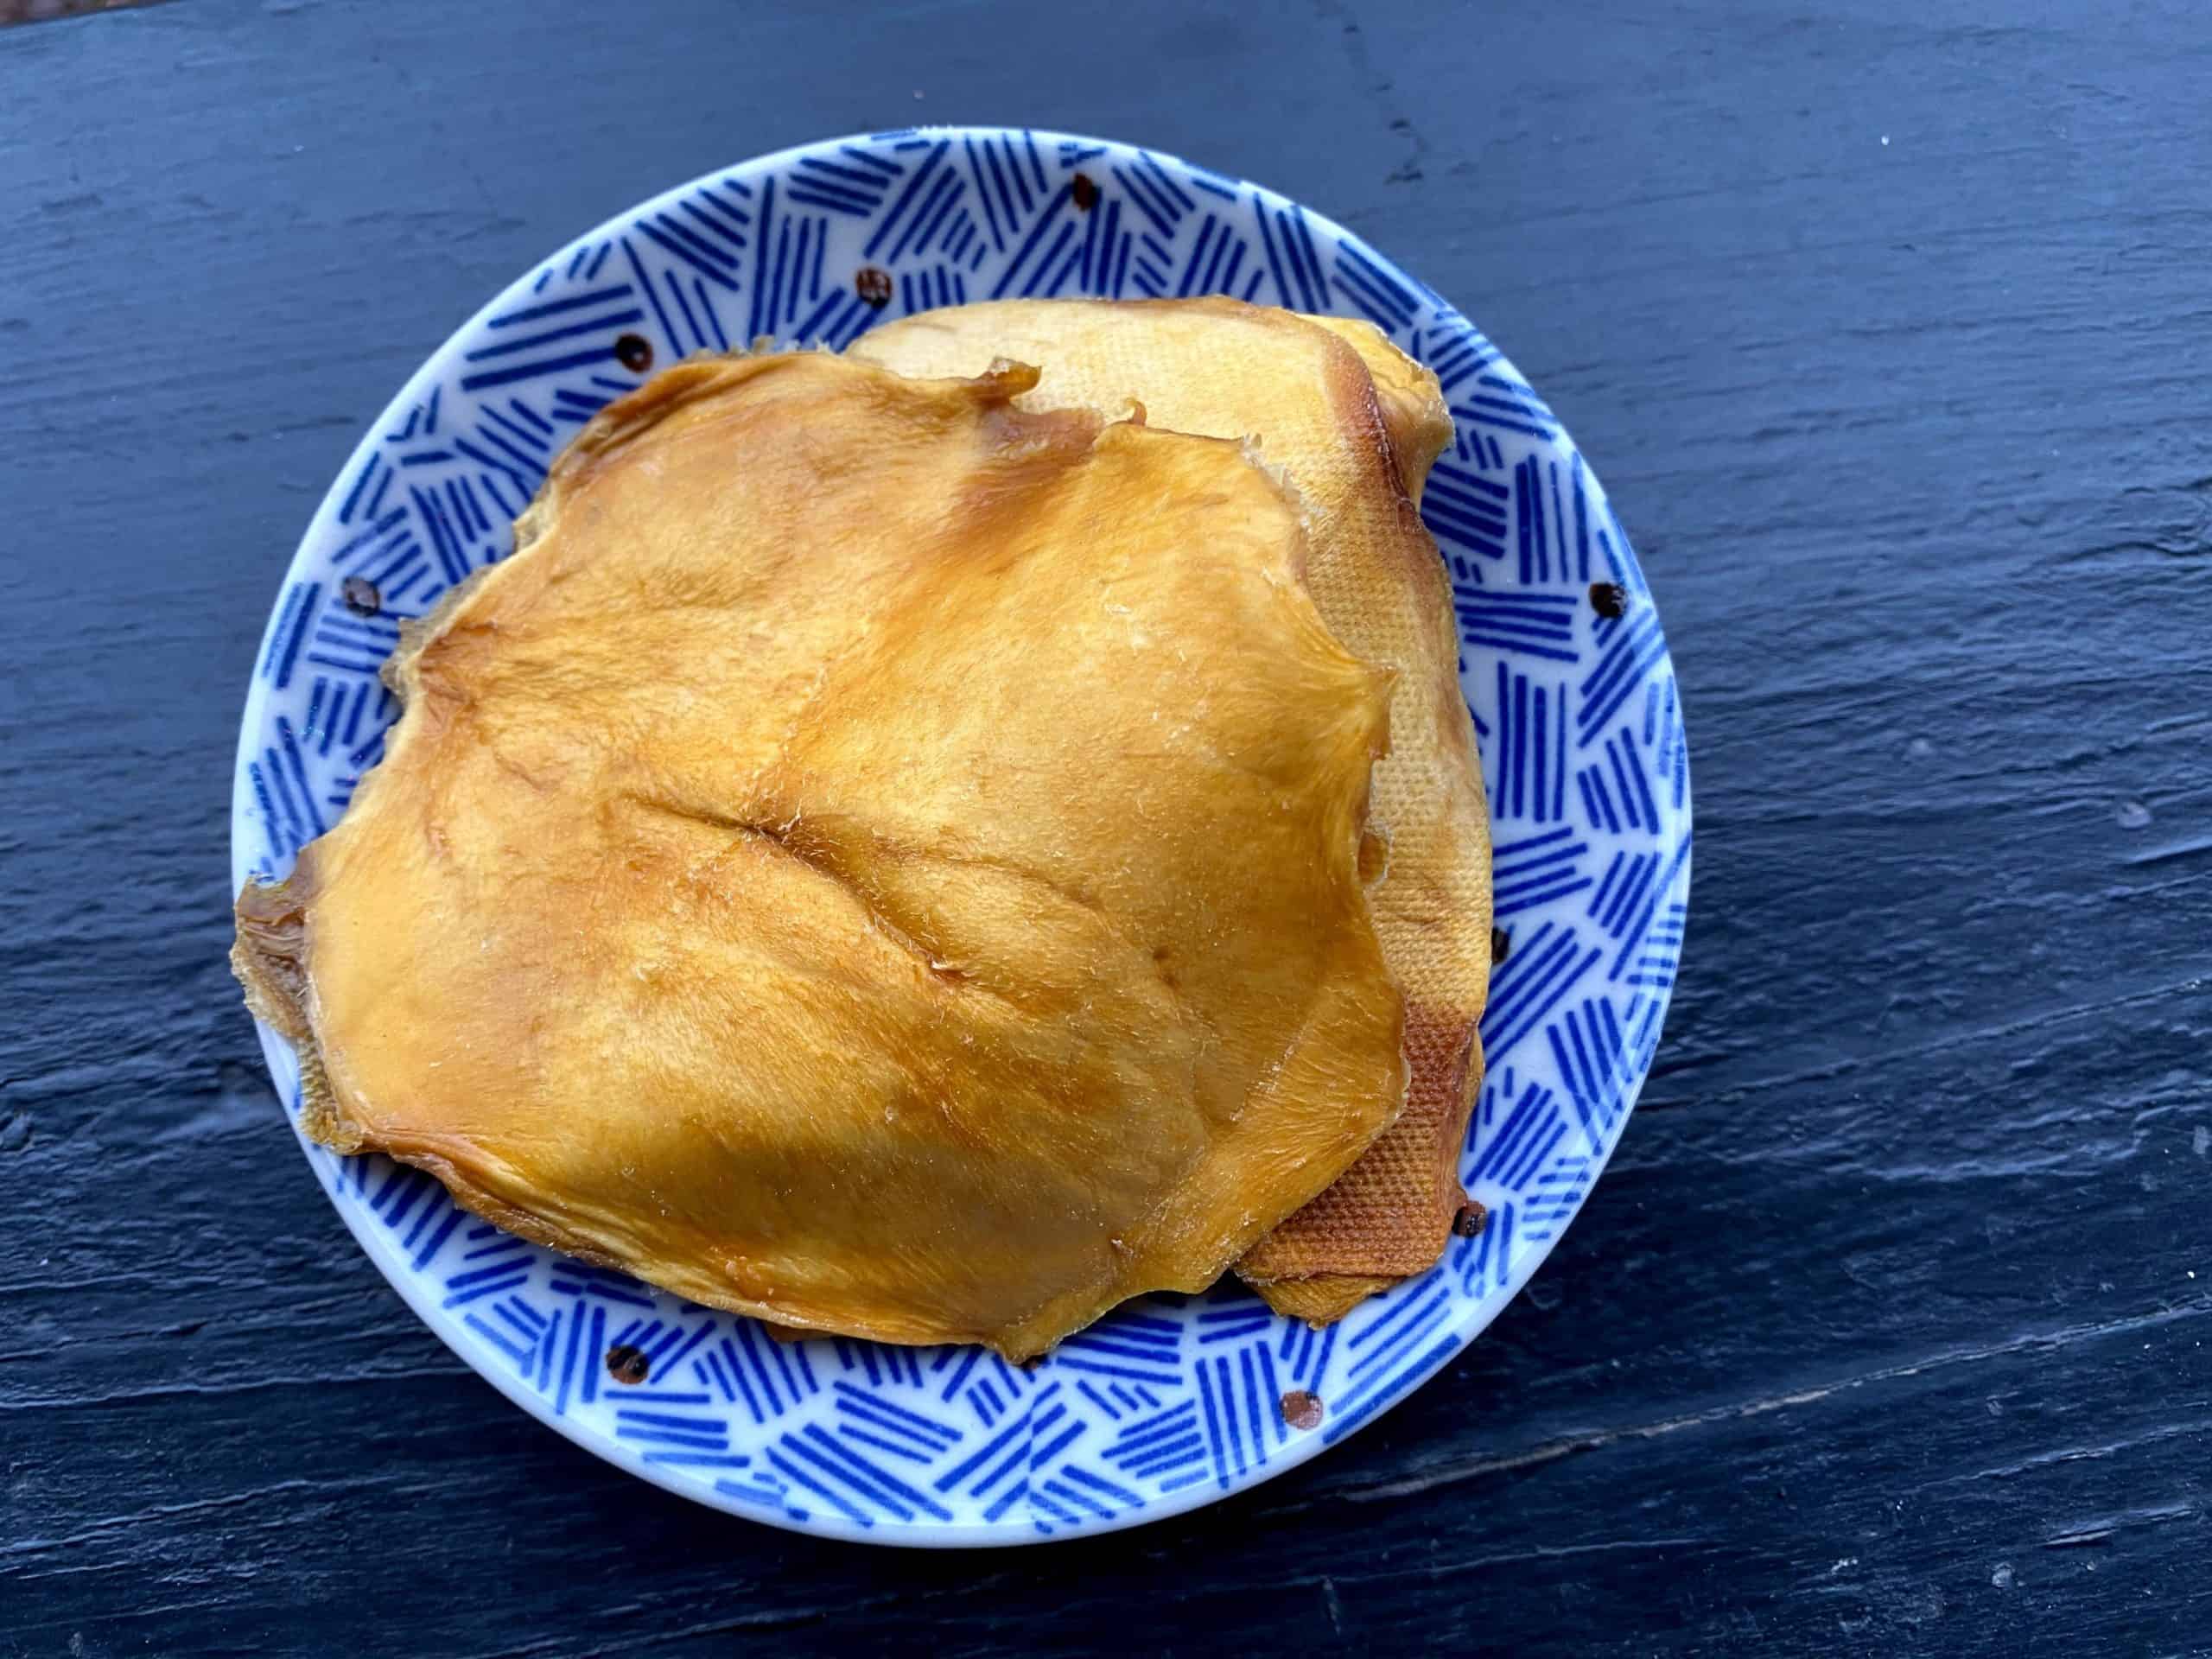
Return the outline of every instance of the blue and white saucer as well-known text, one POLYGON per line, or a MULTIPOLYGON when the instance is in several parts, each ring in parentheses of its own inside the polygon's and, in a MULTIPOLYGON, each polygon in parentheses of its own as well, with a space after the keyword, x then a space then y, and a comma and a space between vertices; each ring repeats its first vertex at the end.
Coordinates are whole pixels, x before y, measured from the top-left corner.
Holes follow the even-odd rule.
MULTIPOLYGON (((404 619, 510 547, 510 528, 554 455, 595 410, 672 361, 767 336, 841 348, 878 321, 950 303, 1001 296, 1232 295, 1257 302, 1369 317, 1440 376, 1458 433, 1431 476, 1422 509, 1450 569, 1494 824, 1496 918, 1503 939, 1482 1033, 1488 1070, 1462 1169, 1489 1222, 1440 1262, 1321 1332, 1274 1315, 1241 1287, 1134 1303, 1021 1370, 981 1350, 772 1340, 757 1326, 514 1239, 455 1208, 432 1178, 379 1159, 308 1154, 340 1214, 398 1292, 449 1345, 517 1402, 607 1460, 704 1503, 794 1529, 902 1545, 1007 1544, 1098 1532, 1190 1510, 1294 1465, 1361 1428, 1448 1362, 1499 1313, 1573 1218, 1623 1129, 1657 1043, 1682 939, 1690 862, 1690 789, 1675 675, 1643 572, 1592 475, 1548 407, 1458 310, 1358 238, 1268 191, 1133 146, 1010 129, 917 129, 810 144, 714 173, 646 202, 554 253, 440 346, 371 429, 321 503, 278 594, 245 706, 234 787, 232 879, 284 874, 300 846, 335 823, 397 709, 376 677, 404 619)), ((280 1094, 297 1104, 296 1057, 265 1027, 261 1039, 280 1094)))

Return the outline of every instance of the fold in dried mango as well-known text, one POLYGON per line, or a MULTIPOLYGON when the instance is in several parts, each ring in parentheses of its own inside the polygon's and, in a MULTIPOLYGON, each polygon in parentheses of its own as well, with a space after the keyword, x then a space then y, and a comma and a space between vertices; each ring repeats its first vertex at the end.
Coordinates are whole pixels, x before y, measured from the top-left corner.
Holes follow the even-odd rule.
POLYGON ((1307 580, 1324 620, 1351 651, 1395 669, 1389 754, 1375 771, 1376 817, 1390 843, 1387 874, 1374 897, 1385 958, 1408 995, 1410 1092, 1405 1113, 1341 1180, 1261 1243, 1238 1268, 1280 1312, 1320 1322, 1340 1317, 1361 1299, 1437 1262, 1463 1200, 1457 1172, 1482 1065, 1478 1033, 1491 967, 1491 853, 1487 815, 1471 721, 1458 677, 1459 636, 1439 551, 1414 511, 1429 469, 1452 430, 1438 382, 1369 324, 1211 298, 1175 302, 1005 301, 921 314, 863 335, 851 351, 910 375, 973 374, 1001 355, 1041 365, 1041 384, 1019 401, 1033 408, 1143 406, 1153 423, 1199 435, 1255 438, 1264 458, 1282 467, 1306 506, 1311 544, 1307 580))

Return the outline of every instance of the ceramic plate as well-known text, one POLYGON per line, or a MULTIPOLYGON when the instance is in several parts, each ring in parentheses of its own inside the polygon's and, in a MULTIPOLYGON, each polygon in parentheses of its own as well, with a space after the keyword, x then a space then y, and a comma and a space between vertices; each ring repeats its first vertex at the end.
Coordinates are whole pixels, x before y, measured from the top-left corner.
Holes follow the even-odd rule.
MULTIPOLYGON (((596 410, 673 361, 766 337, 842 347, 879 321, 937 306, 1007 296, 1230 294, 1256 302, 1369 317, 1439 374, 1458 425, 1423 505, 1451 575, 1494 823, 1497 965, 1482 1033, 1488 1069, 1462 1168, 1489 1221, 1428 1272, 1319 1332, 1276 1316, 1233 1281, 1205 1296, 1146 1298, 1082 1332, 1027 1371, 981 1350, 771 1341, 760 1328, 512 1238, 457 1209, 427 1174, 307 1147, 315 1172, 364 1248, 424 1321, 510 1398, 609 1461, 689 1497, 785 1527, 897 1544, 1010 1544, 1103 1531, 1192 1509, 1294 1465, 1356 1432, 1444 1365, 1497 1315, 1573 1219, 1621 1133, 1659 1036, 1682 937, 1690 860, 1689 784, 1674 675, 1644 579, 1601 490, 1548 408, 1465 316, 1382 253, 1294 201, 1154 151, 1028 130, 925 128, 821 143, 718 171, 646 202, 562 249, 492 302, 431 356, 365 435, 317 511, 276 598, 245 710, 234 787, 232 878, 283 874, 299 847, 336 821, 397 710, 376 677, 404 620, 510 547, 510 526, 555 454, 596 410)), ((265 1027, 261 1039, 280 1093, 297 1115, 296 1057, 265 1027)))

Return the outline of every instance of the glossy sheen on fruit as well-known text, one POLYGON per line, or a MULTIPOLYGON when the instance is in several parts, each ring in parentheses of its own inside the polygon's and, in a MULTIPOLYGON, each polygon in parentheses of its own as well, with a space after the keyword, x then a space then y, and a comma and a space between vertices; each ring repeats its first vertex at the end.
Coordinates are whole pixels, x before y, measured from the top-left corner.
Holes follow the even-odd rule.
POLYGON ((309 1051, 310 1122, 331 1145, 383 1149, 435 1173, 466 1205, 521 1234, 778 1324, 907 1342, 982 1341, 1027 1355, 1143 1289, 1198 1289, 1349 1166, 1402 1106, 1404 1006, 1378 945, 1358 865, 1372 764, 1387 741, 1389 677, 1338 644, 1300 581, 1306 542, 1294 505, 1236 443, 1011 406, 1031 372, 929 383, 812 353, 694 361, 606 411, 561 460, 518 532, 518 552, 421 626, 394 664, 408 709, 384 762, 285 886, 243 895, 238 963, 257 1009, 309 1051))

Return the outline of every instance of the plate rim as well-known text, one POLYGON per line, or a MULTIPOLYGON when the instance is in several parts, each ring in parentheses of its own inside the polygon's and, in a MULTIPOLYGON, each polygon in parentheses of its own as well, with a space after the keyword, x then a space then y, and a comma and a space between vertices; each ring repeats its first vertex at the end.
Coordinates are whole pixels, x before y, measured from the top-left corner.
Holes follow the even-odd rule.
MULTIPOLYGON (((1489 341, 1487 332, 1405 266, 1335 219, 1265 185, 1194 165, 1173 151, 1052 129, 960 123, 830 135, 708 170, 620 208, 541 257, 448 332, 365 426, 314 509, 288 561, 252 659, 233 760, 230 848, 232 899, 253 871, 247 842, 253 802, 247 773, 270 693, 260 670, 283 621, 283 597, 318 540, 324 521, 391 427, 445 378, 459 343, 505 309, 528 300, 536 275, 583 246, 620 232, 713 181, 777 175, 808 155, 897 136, 1026 140, 1158 158, 1251 188, 1268 207, 1297 210, 1319 230, 1371 251, 1489 341)), ((396 1241, 372 1228, 358 1205, 340 1202, 293 1112, 286 1121, 327 1200, 404 1305, 449 1351, 503 1395, 573 1444, 623 1472, 721 1513, 795 1533, 899 1548, 995 1548, 1090 1538, 1175 1517, 1238 1496, 1306 1463, 1339 1441, 1308 1432, 1222 1486, 1200 1482, 1077 1526, 1045 1532, 1013 1517, 991 1522, 918 1520, 883 1528, 817 1509, 804 1516, 741 1505, 707 1486, 685 1482, 579 1418, 555 1414, 538 1395, 462 1341, 449 1313, 433 1303, 417 1273, 400 1261, 396 1241)), ((1338 1439, 1348 1440, 1401 1405, 1459 1357, 1510 1306, 1578 1219, 1618 1148, 1651 1071, 1647 1061, 1622 1092, 1619 1126, 1609 1143, 1597 1148, 1583 1192, 1549 1236, 1524 1245, 1497 1284, 1448 1329, 1451 1348, 1406 1370, 1402 1384, 1338 1439)), ((1694 798, 1684 730, 1681 803, 1668 816, 1680 826, 1679 889, 1686 906, 1694 876, 1694 798)), ((266 1067, 280 1099, 296 1061, 289 1045, 257 1017, 253 1020, 266 1067)), ((1546 447, 1561 458, 1582 454, 1565 423, 1557 421, 1546 447)), ((1662 1037, 1674 988, 1672 979, 1656 995, 1656 1029, 1662 1037)), ((1672 671, 1672 650, 1659 619, 1660 656, 1651 666, 1672 671)), ((1526 385, 1507 353, 1495 359, 1526 385)), ((1643 565, 1622 538, 1639 577, 1643 565)), ((1585 466, 1602 499, 1604 486, 1585 466)))

